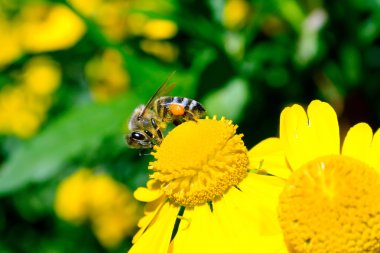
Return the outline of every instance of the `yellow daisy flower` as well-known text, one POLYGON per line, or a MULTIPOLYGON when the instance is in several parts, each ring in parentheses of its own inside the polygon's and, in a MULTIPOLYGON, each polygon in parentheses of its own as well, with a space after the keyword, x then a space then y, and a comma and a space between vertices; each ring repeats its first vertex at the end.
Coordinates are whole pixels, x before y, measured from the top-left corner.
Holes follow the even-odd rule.
POLYGON ((88 61, 85 67, 85 75, 89 82, 91 94, 96 101, 101 101, 103 102, 108 101, 126 91, 130 81, 130 77, 124 66, 122 57, 118 51, 111 49, 106 49, 101 56, 98 56, 88 61))
POLYGON ((22 10, 19 20, 18 28, 21 37, 20 42, 25 50, 29 52, 36 53, 52 51, 70 48, 78 42, 85 33, 87 28, 82 20, 71 10, 66 6, 62 4, 52 4, 52 5, 41 3, 32 3, 26 5, 22 10))
POLYGON ((54 208, 58 217, 66 221, 79 225, 87 220, 91 222, 92 229, 101 244, 106 248, 112 249, 120 244, 126 237, 131 235, 135 231, 135 227, 141 211, 137 203, 132 197, 130 190, 123 185, 112 179, 112 177, 106 174, 94 174, 89 168, 82 168, 61 182, 58 186, 55 199, 54 208))
POLYGON ((20 74, 10 83, 2 89, 0 89, 0 134, 13 135, 23 138, 29 138, 35 135, 44 121, 46 114, 50 107, 54 93, 59 86, 61 81, 61 73, 60 69, 54 61, 46 57, 41 56, 37 56, 28 61, 20 74))
POLYGON ((234 30, 238 30, 247 24, 249 17, 252 12, 251 8, 252 8, 248 1, 244 0, 229 0, 225 2, 225 5, 223 15, 223 22, 225 26, 229 29, 234 30))
POLYGON ((309 104, 306 112, 300 105, 294 105, 283 110, 280 120, 280 137, 266 139, 260 143, 249 152, 250 164, 255 169, 258 165, 264 171, 288 181, 281 194, 278 205, 278 215, 286 244, 289 252, 380 252, 380 129, 374 134, 369 126, 364 123, 360 123, 351 128, 344 140, 342 148, 340 146, 339 127, 336 114, 332 107, 326 103, 316 100, 309 104))
POLYGON ((145 215, 139 222, 140 231, 135 235, 130 252, 182 252, 267 252, 267 250, 278 252, 285 248, 276 212, 278 197, 284 186, 282 179, 275 177, 258 175, 251 170, 249 165, 248 152, 242 140, 242 134, 236 134, 237 126, 230 121, 223 118, 219 121, 215 117, 191 122, 186 122, 175 128, 167 135, 160 146, 155 148, 154 156, 156 160, 150 163, 149 169, 153 171, 146 187, 141 187, 135 191, 135 197, 141 201, 147 202, 145 209, 145 215))
POLYGON ((178 28, 177 29, 177 24, 172 21, 168 20, 164 20, 155 19, 151 20, 148 20, 144 27, 143 33, 146 38, 150 39, 159 40, 168 39, 173 37, 177 34, 178 28))

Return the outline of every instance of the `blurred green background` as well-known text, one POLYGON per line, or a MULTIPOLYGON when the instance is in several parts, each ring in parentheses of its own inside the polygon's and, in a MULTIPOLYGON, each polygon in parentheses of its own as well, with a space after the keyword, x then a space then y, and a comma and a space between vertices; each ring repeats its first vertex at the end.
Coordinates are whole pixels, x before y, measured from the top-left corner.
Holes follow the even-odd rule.
POLYGON ((171 81, 177 84, 171 94, 196 99, 205 105, 209 115, 225 116, 238 124, 248 148, 268 137, 277 135, 280 111, 286 106, 295 103, 306 105, 315 98, 329 102, 337 111, 343 134, 352 124, 362 121, 368 122, 375 130, 380 124, 380 2, 367 0, 329 1, 261 0, 208 0, 204 1, 186 0, 78 0, 56 1, 0 0, 0 252, 127 252, 138 221, 142 214, 142 205, 133 200, 132 191, 145 184, 148 177, 147 166, 152 157, 139 155, 138 151, 127 148, 124 141, 127 121, 134 108, 141 103, 145 103, 171 72, 177 71, 171 81))

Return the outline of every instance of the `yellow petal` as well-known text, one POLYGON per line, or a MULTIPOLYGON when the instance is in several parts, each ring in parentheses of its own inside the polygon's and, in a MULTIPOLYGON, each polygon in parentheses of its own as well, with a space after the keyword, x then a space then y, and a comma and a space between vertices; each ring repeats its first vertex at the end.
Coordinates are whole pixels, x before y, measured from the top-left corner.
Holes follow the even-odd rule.
POLYGON ((134 197, 138 200, 144 202, 150 202, 155 200, 162 196, 162 194, 163 194, 158 185, 156 180, 151 180, 147 182, 147 188, 145 187, 141 187, 137 188, 134 192, 134 197))
POLYGON ((311 135, 314 141, 309 145, 312 145, 312 149, 314 153, 314 158, 326 155, 339 154, 340 150, 340 142, 339 127, 337 118, 336 114, 334 110, 328 103, 322 102, 318 100, 313 100, 310 104, 308 108, 309 126, 311 130, 311 135))
POLYGON ((328 104, 317 100, 315 100, 310 103, 308 110, 309 120, 302 106, 296 105, 284 109, 281 115, 280 126, 280 138, 283 143, 287 159, 292 169, 296 169, 311 160, 324 155, 339 154, 339 128, 336 114, 332 107, 328 104))
POLYGON ((290 176, 292 171, 287 164, 283 147, 279 138, 269 138, 262 141, 251 149, 248 153, 250 164, 250 169, 255 170, 255 169, 264 170, 269 173, 278 177, 286 179, 290 176))
MULTIPOLYGON (((237 205, 233 202, 228 204, 227 200, 224 200, 214 203, 214 211, 212 213, 208 205, 198 206, 193 209, 186 210, 184 215, 188 220, 181 223, 178 233, 174 240, 173 247, 173 253, 211 252, 226 253, 233 252, 254 252, 248 249, 255 246, 248 243, 252 238, 256 236, 257 232, 256 226, 253 221, 248 218, 253 217, 257 217, 256 212, 241 213, 237 205), (251 227, 252 223, 254 227, 251 227)), ((236 189, 230 189, 236 191, 236 189)))
POLYGON ((370 160, 371 160, 370 164, 380 173, 380 129, 378 129, 374 135, 371 147, 370 154, 370 160))
POLYGON ((133 240, 132 242, 135 243, 141 236, 154 219, 159 211, 161 210, 161 208, 165 202, 164 195, 163 197, 152 202, 147 203, 144 208, 144 215, 138 222, 139 231, 134 235, 133 240))
POLYGON ((205 252, 233 252, 234 246, 229 237, 229 233, 233 231, 227 231, 219 226, 217 217, 211 213, 211 211, 208 205, 201 205, 203 206, 198 206, 192 209, 186 209, 184 213, 186 220, 182 220, 172 246, 173 253, 182 253, 205 252), (218 239, 220 243, 213 243, 218 239), (229 243, 222 243, 224 242, 231 242, 229 243))
POLYGON ((259 218, 257 222, 257 226, 259 226, 259 231, 261 235, 271 235, 281 233, 281 230, 277 218, 277 210, 278 200, 281 193, 285 185, 285 180, 272 176, 261 175, 250 173, 248 177, 239 184, 239 188, 241 189, 244 194, 244 196, 248 196, 249 200, 243 203, 250 205, 255 210, 259 213, 259 218))
POLYGON ((275 253, 288 253, 288 251, 282 234, 276 234, 278 235, 268 236, 262 237, 258 243, 257 241, 257 245, 258 251, 256 252, 275 253))
POLYGON ((213 203, 213 212, 208 205, 198 206, 193 209, 186 209, 184 215, 185 219, 181 221, 178 232, 172 245, 172 249, 174 253, 179 252, 183 253, 198 252, 216 252, 220 253, 235 252, 284 252, 279 250, 286 249, 285 245, 282 239, 282 234, 277 219, 277 207, 278 197, 283 187, 283 180, 272 176, 263 176, 252 173, 239 185, 239 189, 231 188, 224 196, 221 200, 213 203), (276 238, 280 239, 276 241, 267 240, 263 238, 276 238), (254 191, 259 188, 261 191, 254 191), (267 251, 270 247, 271 251, 267 251))
POLYGON ((172 233, 179 208, 172 205, 166 202, 163 206, 161 211, 158 213, 157 218, 140 237, 130 250, 129 253, 145 253, 149 252, 162 253, 167 253, 169 246, 172 233))
POLYGON ((370 149, 373 135, 371 127, 365 123, 359 123, 352 127, 351 127, 346 136, 342 149, 342 154, 358 159, 370 165, 370 149))
POLYGON ((286 157, 292 169, 297 169, 300 165, 304 163, 304 154, 307 150, 303 149, 303 151, 300 147, 305 140, 303 139, 307 128, 308 121, 307 116, 305 110, 301 106, 296 104, 291 107, 288 107, 283 110, 280 117, 280 139, 284 148, 286 151, 286 157), (301 149, 301 153, 299 153, 301 149))
POLYGON ((158 198, 162 195, 162 192, 159 190, 150 190, 144 187, 140 187, 135 190, 134 195, 135 198, 140 201, 147 202, 153 201, 158 198))

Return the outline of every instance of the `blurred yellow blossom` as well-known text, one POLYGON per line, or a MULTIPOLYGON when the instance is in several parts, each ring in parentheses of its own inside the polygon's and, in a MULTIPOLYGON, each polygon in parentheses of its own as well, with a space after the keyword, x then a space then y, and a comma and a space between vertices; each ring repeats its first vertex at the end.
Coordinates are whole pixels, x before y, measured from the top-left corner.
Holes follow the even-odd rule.
POLYGON ((223 19, 224 25, 228 28, 234 30, 240 29, 247 21, 251 12, 251 7, 249 3, 245 0, 227 0, 226 3, 224 10, 224 14, 223 19))
POLYGON ((177 29, 178 31, 177 25, 173 21, 167 20, 150 20, 145 24, 144 29, 144 34, 146 38, 159 40, 162 39, 168 39, 174 37, 177 33, 177 29))
POLYGON ((168 20, 147 20, 144 26, 143 34, 141 34, 147 38, 140 42, 140 47, 143 51, 156 57, 164 61, 168 62, 172 62, 176 60, 178 56, 179 52, 178 47, 172 43, 163 40, 169 39, 173 37, 177 34, 178 30, 177 24, 172 21, 168 20))
POLYGON ((37 95, 44 96, 48 95, 54 92, 59 86, 61 77, 61 73, 59 67, 55 62, 50 59, 46 57, 36 57, 31 60, 27 63, 25 68, 27 69, 23 76, 24 84, 30 91, 37 95))
POLYGON ((106 101, 119 94, 125 91, 129 83, 130 79, 128 74, 124 66, 122 57, 118 51, 110 49, 107 49, 100 57, 96 57, 88 62, 85 68, 85 73, 90 85, 91 93, 95 100, 100 101, 106 101))
POLYGON ((50 108, 52 94, 60 84, 61 74, 59 67, 49 58, 40 56, 33 58, 27 62, 24 68, 14 81, 3 88, 0 92, 0 133, 5 134, 15 135, 22 138, 28 138, 34 135, 37 131, 44 119, 46 112, 50 108))
POLYGON ((83 15, 88 16, 94 16, 98 14, 99 5, 100 6, 103 4, 104 0, 90 0, 86 1, 80 0, 68 0, 67 2, 69 3, 83 14, 83 15))
MULTIPOLYGON (((143 37, 140 46, 143 51, 167 62, 172 62, 176 60, 178 56, 178 48, 173 44, 167 41, 161 41, 173 38, 178 32, 178 28, 176 23, 170 20, 158 19, 153 19, 141 13, 141 11, 153 11, 161 13, 166 13, 172 11, 171 5, 166 2, 160 1, 155 2, 149 1, 137 1, 131 0, 127 1, 121 0, 111 0, 107 1, 101 0, 92 0, 85 3, 79 0, 67 0, 71 5, 88 18, 95 22, 109 39, 117 41, 122 41, 129 37, 143 37)), ((91 90, 97 100, 107 100, 109 96, 105 95, 109 89, 104 86, 94 85, 91 90)), ((95 68, 96 63, 90 63, 91 68, 95 68)))
POLYGON ((140 45, 141 49, 147 53, 153 55, 162 60, 168 62, 172 62, 176 60, 178 56, 179 52, 178 47, 175 45, 169 42, 164 41, 146 40, 141 40, 140 45))
POLYGON ((90 210, 89 214, 93 223, 94 232, 102 244, 107 247, 110 248, 117 246, 126 235, 131 235, 137 223, 138 215, 138 206, 128 189, 123 185, 116 182, 110 177, 107 175, 95 175, 91 180, 90 184, 91 193, 87 194, 88 198, 88 205, 90 210))
POLYGON ((110 39, 120 41, 127 36, 130 32, 129 27, 134 25, 128 22, 128 13, 131 7, 133 1, 117 0, 108 0, 110 1, 98 0, 83 1, 77 0, 67 0, 71 5, 88 18, 89 18, 95 22, 110 39))
POLYGON ((160 1, 155 2, 149 1, 137 1, 131 0, 127 1, 121 0, 111 0, 107 1, 101 0, 92 0, 84 2, 79 0, 67 0, 70 4, 84 15, 94 21, 110 39, 120 41, 128 37, 135 36, 142 36, 151 39, 159 40, 172 38, 177 34, 178 28, 176 23, 170 20, 152 19, 145 15, 138 12, 140 11, 153 11, 163 13, 172 11, 169 3, 160 1), (139 10, 136 12, 133 10, 139 10))
POLYGON ((142 14, 138 13, 132 13, 126 17, 127 19, 127 24, 134 24, 128 26, 128 29, 131 34, 138 36, 142 36, 144 29, 144 27, 148 20, 148 17, 142 14))
POLYGON ((102 213, 105 213, 115 208, 113 206, 122 206, 129 197, 123 194, 126 189, 121 185, 115 186, 116 182, 112 178, 105 174, 98 174, 100 175, 92 176, 90 184, 92 189, 90 194, 87 197, 87 203, 91 211, 90 215, 97 216, 102 213), (107 189, 107 191, 104 190, 107 189))
POLYGON ((80 169, 74 174, 67 178, 58 186, 56 194, 55 203, 55 209, 59 217, 65 220, 69 221, 73 223, 80 223, 84 221, 87 216, 88 211, 86 202, 87 202, 86 196, 87 186, 86 182, 87 182, 91 176, 91 171, 88 169, 80 169))
POLYGON ((67 178, 58 185, 55 202, 55 209, 58 216, 67 221, 77 224, 87 220, 91 222, 94 233, 102 245, 108 248, 112 248, 116 246, 127 236, 133 234, 140 216, 140 209, 129 190, 123 185, 113 180, 109 175, 103 174, 94 174, 89 168, 81 168, 75 173, 67 178))
POLYGON ((27 92, 24 87, 17 86, 15 87, 11 87, 9 86, 0 91, 0 133, 5 134, 9 134, 18 136, 22 138, 26 138, 32 136, 37 130, 40 124, 41 120, 41 116, 38 112, 41 108, 37 101, 32 98, 30 93, 27 92))
POLYGON ((24 48, 30 52, 43 52, 64 49, 72 46, 82 37, 86 30, 86 27, 82 20, 67 7, 61 4, 50 5, 38 3, 39 4, 28 4, 23 8, 19 18, 20 26, 19 28, 23 38, 21 42, 24 48))
POLYGON ((35 53, 52 51, 65 49, 73 46, 83 35, 86 31, 86 27, 83 21, 67 7, 62 4, 57 4, 38 2, 27 2, 19 6, 20 10, 13 15, 6 15, 8 11, 10 14, 15 10, 8 10, 6 5, 0 5, 0 48, 5 49, 0 51, 0 68, 3 68, 19 58, 25 53, 35 53))
POLYGON ((133 213, 134 209, 129 206, 123 209, 119 209, 111 213, 107 213, 103 215, 99 215, 96 219, 93 220, 93 229, 96 236, 101 243, 103 245, 107 248, 112 248, 118 245, 124 239, 126 235, 132 235, 132 230, 137 224, 136 214, 133 213))
POLYGON ((129 6, 129 1, 110 1, 108 2, 104 1, 99 7, 96 13, 95 18, 97 23, 103 30, 106 35, 110 38, 114 40, 120 41, 124 39, 125 37, 129 35, 128 26, 129 28, 127 19, 129 6))
POLYGON ((4 66, 12 62, 18 58, 22 55, 22 49, 18 42, 19 42, 19 34, 17 30, 12 23, 7 20, 6 18, 1 16, 1 13, 0 16, 0 48, 3 50, 0 50, 0 69, 4 66))

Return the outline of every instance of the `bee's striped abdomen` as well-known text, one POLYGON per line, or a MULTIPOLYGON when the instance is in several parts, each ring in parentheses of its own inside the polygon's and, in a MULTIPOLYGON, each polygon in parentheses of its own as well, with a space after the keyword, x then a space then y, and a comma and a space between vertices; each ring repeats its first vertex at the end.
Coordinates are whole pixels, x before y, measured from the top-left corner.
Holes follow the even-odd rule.
POLYGON ((174 96, 176 97, 165 96, 167 97, 161 97, 156 100, 154 106, 157 113, 162 119, 167 122, 172 121, 175 119, 187 120, 196 119, 202 117, 205 113, 205 109, 200 103, 195 100, 189 99, 184 97, 180 97, 174 96))

